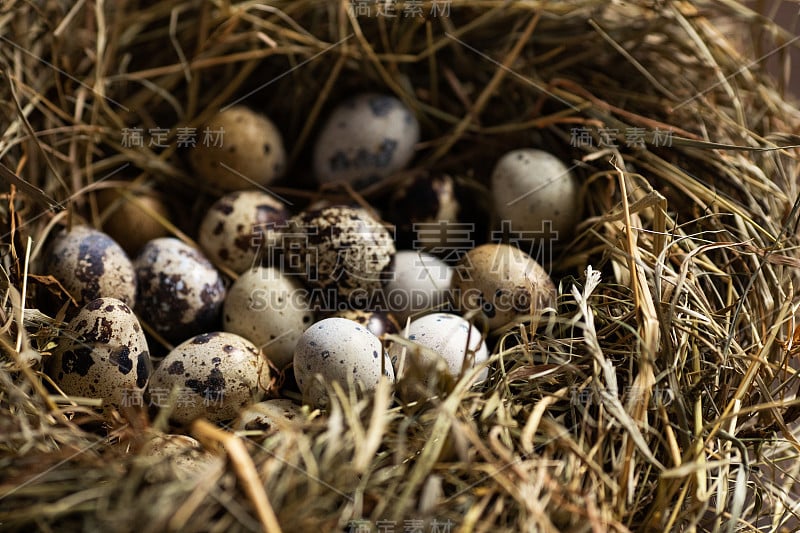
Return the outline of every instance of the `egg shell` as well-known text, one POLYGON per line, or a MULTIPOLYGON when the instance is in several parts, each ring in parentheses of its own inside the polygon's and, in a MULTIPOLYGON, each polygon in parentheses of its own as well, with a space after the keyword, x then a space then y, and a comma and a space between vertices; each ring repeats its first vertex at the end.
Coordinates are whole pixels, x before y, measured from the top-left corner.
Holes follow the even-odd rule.
POLYGON ((142 329, 136 316, 128 305, 116 298, 100 298, 87 303, 68 324, 63 331, 52 358, 50 375, 66 395, 103 399, 105 411, 136 405, 142 405, 142 394, 150 377, 152 366, 147 343, 142 329))
POLYGON ((389 278, 384 289, 386 305, 403 326, 408 318, 418 313, 432 310, 448 301, 453 274, 453 268, 431 254, 414 250, 399 250, 394 256, 389 278))
POLYGON ((445 246, 448 236, 446 231, 419 231, 427 225, 457 223, 461 207, 460 202, 456 196, 456 182, 450 175, 437 175, 419 174, 408 178, 401 183, 392 195, 387 212, 387 219, 396 226, 398 233, 413 243, 413 247, 428 249, 445 246))
POLYGON ((189 150, 189 160, 196 173, 210 185, 226 191, 247 189, 260 185, 267 185, 283 175, 286 165, 286 153, 280 131, 270 119, 244 106, 236 105, 219 112, 199 129, 210 133, 189 150), (215 132, 221 132, 218 136, 215 132))
POLYGON ((222 465, 223 459, 203 449, 199 442, 195 439, 184 435, 172 434, 157 435, 147 442, 140 451, 140 455, 144 457, 163 457, 169 460, 151 466, 145 474, 145 480, 150 483, 162 483, 173 479, 186 480, 203 477, 211 470, 222 465))
MULTIPOLYGON (((466 320, 458 315, 447 313, 433 313, 412 321, 403 333, 404 337, 435 352, 443 359, 450 374, 455 377, 460 376, 466 360, 468 368, 482 363, 488 359, 489 351, 480 331, 466 320)), ((408 356, 403 357, 404 347, 398 343, 392 343, 389 348, 389 354, 396 367, 398 380, 405 375, 407 366, 413 359, 408 356)), ((430 359, 430 352, 421 351, 417 354, 422 366, 432 365, 436 362, 430 359)), ((478 375, 478 382, 485 380, 489 370, 485 370, 478 375)))
POLYGON ((131 256, 135 256, 148 241, 169 235, 169 231, 155 218, 144 209, 148 209, 169 221, 170 217, 167 207, 159 195, 151 192, 131 192, 132 200, 120 193, 121 189, 105 189, 98 194, 98 203, 100 207, 103 230, 117 242, 131 256))
POLYGON ((172 387, 178 387, 179 393, 171 412, 171 419, 180 424, 186 424, 201 415, 214 423, 233 419, 245 407, 259 400, 270 386, 269 362, 259 349, 246 339, 229 332, 213 332, 195 336, 177 346, 163 359, 154 372, 148 389, 153 403, 166 408, 172 387))
POLYGON ((491 187, 496 215, 501 222, 505 221, 511 231, 531 232, 531 240, 551 240, 570 236, 580 220, 581 213, 578 182, 567 166, 560 160, 548 152, 536 149, 526 148, 511 151, 504 155, 496 164, 491 177, 491 187))
POLYGON ((116 298, 130 305, 134 305, 136 292, 136 278, 132 264, 125 252, 110 236, 98 230, 85 226, 74 226, 70 231, 64 230, 57 235, 49 246, 46 256, 44 272, 53 275, 80 305, 102 297, 116 298))
POLYGON ((209 259, 228 268, 237 274, 259 264, 261 256, 268 256, 277 244, 277 229, 284 227, 289 214, 283 203, 265 192, 249 190, 229 193, 216 201, 203 219, 198 232, 198 242, 209 259))
POLYGON ((321 129, 314 148, 313 159, 314 173, 320 183, 343 181, 358 187, 363 187, 376 182, 404 168, 412 160, 415 144, 419 141, 420 131, 419 124, 412 112, 396 97, 374 93, 364 93, 348 99, 335 108, 321 129))
POLYGON ((360 324, 343 318, 331 317, 315 323, 303 333, 297 344, 294 355, 294 370, 296 379, 304 400, 314 406, 323 408, 327 406, 328 398, 325 387, 320 379, 325 383, 338 382, 346 391, 351 384, 358 383, 365 391, 374 390, 382 375, 394 382, 394 372, 390 361, 383 348, 381 341, 360 324))
POLYGON ((290 400, 286 399, 272 399, 256 403, 242 410, 234 424, 234 428, 241 431, 248 430, 255 431, 257 430, 267 432, 289 426, 293 420, 301 420, 304 418, 302 406, 296 404, 290 400))
POLYGON ((493 329, 506 325, 520 315, 528 315, 544 308, 555 304, 556 289, 547 272, 529 255, 515 246, 498 243, 488 243, 475 248, 464 255, 457 266, 451 290, 460 303, 462 311, 480 310, 487 319, 489 328, 493 329))
POLYGON ((290 219, 282 241, 283 261, 288 266, 296 266, 310 287, 320 289, 333 289, 339 298, 337 302, 330 302, 328 298, 323 300, 324 309, 314 310, 332 312, 340 308, 364 308, 368 306, 370 298, 382 289, 395 249, 393 237, 385 227, 364 209, 345 206, 331 206, 320 210, 306 211, 290 219))
POLYGON ((160 334, 170 341, 181 341, 200 332, 216 328, 226 292, 221 275, 201 252, 175 238, 167 237, 149 241, 134 262, 139 288, 137 296, 137 310, 146 322, 160 334))
POLYGON ((331 314, 331 317, 345 318, 351 320, 360 324, 377 337, 380 337, 385 334, 393 334, 398 332, 400 328, 395 318, 389 313, 378 310, 366 310, 344 309, 331 314))
POLYGON ((275 268, 258 267, 243 273, 230 288, 223 307, 223 322, 225 330, 242 336, 257 345, 278 368, 283 368, 292 362, 295 345, 303 331, 313 323, 314 313, 310 310, 306 291, 296 276, 285 275, 275 268))

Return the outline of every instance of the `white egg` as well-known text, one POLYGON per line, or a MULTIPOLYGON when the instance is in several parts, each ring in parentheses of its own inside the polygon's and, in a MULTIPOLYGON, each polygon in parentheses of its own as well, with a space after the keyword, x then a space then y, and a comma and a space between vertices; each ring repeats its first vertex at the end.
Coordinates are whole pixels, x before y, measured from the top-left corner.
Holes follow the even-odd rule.
POLYGON ((454 269, 438 258, 430 254, 413 250, 401 250, 395 253, 389 279, 384 289, 386 305, 403 326, 408 318, 418 313, 431 310, 447 302, 454 269))
POLYGON ((315 175, 320 183, 343 181, 359 187, 370 185, 404 168, 413 157, 415 144, 419 141, 420 130, 419 124, 410 109, 395 97, 373 93, 366 93, 354 97, 340 104, 332 113, 323 126, 314 148, 313 161, 315 175))
MULTIPOLYGON (((407 354, 403 357, 404 346, 399 343, 392 343, 389 348, 389 354, 396 367, 398 379, 404 376, 408 367, 417 359, 420 367, 434 366, 436 362, 429 357, 434 353, 443 359, 450 374, 454 377, 460 376, 463 371, 488 360, 489 351, 480 331, 463 318, 457 315, 446 313, 433 313, 412 321, 402 336, 429 350, 421 350, 413 354, 408 353, 409 348, 405 348, 407 354)), ((478 377, 478 381, 485 380, 489 371, 485 369, 478 377)))
POLYGON ((244 272, 229 290, 223 308, 224 329, 248 339, 264 351, 271 362, 279 368, 283 368, 292 362, 295 346, 302 332, 313 323, 313 315, 307 300, 307 293, 297 277, 286 275, 276 268, 261 267, 244 272))
POLYGON ((251 342, 235 334, 226 332, 214 332, 195 336, 174 348, 161 362, 154 372, 149 386, 150 400, 153 405, 172 408, 171 416, 174 421, 185 424, 202 415, 213 423, 234 419, 241 409, 259 400, 270 387, 270 373, 268 360, 251 342), (173 388, 178 388, 174 404, 169 403, 173 388))
POLYGON ((326 407, 328 399, 324 383, 337 382, 346 390, 353 384, 367 391, 375 388, 383 375, 394 381, 394 372, 390 361, 383 348, 381 341, 361 324, 344 318, 332 317, 315 323, 303 333, 297 344, 294 355, 294 371, 296 380, 305 401, 316 407, 326 407))
POLYGON ((491 176, 491 187, 496 215, 500 222, 508 225, 510 231, 529 232, 531 236, 523 236, 524 240, 550 240, 571 235, 579 221, 581 214, 578 183, 568 167, 560 160, 548 152, 535 149, 519 149, 506 153, 497 163, 491 176))
POLYGON ((143 404, 142 394, 150 376, 152 366, 145 336, 137 318, 128 305, 116 298, 100 298, 87 303, 69 323, 63 331, 51 363, 51 374, 61 390, 69 395, 103 399, 105 410, 143 404))

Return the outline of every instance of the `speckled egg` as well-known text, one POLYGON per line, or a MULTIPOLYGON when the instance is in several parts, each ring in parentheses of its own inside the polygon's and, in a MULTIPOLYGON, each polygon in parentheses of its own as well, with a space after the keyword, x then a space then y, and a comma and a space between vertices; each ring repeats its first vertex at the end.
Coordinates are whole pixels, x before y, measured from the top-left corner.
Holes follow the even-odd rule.
POLYGON ((146 443, 140 451, 140 456, 165 458, 168 460, 152 465, 145 474, 145 480, 151 483, 161 483, 175 479, 186 480, 203 477, 211 470, 222 466, 224 459, 203 449, 197 440, 189 436, 174 434, 164 434, 155 436, 146 443))
POLYGON ((550 240, 571 235, 579 221, 581 214, 578 182, 567 166, 560 160, 548 152, 535 149, 518 149, 505 154, 496 164, 491 177, 491 188, 497 217, 501 223, 505 221, 511 231, 530 232, 530 238, 524 237, 528 240, 550 240))
POLYGON ((555 287, 546 271, 529 255, 515 246, 506 244, 490 243, 475 248, 464 255, 457 266, 452 285, 453 296, 460 302, 461 311, 480 310, 487 319, 489 328, 493 329, 506 325, 520 315, 529 315, 548 306, 554 306, 556 294, 555 287))
POLYGON ((323 126, 314 147, 313 159, 314 173, 320 183, 343 181, 358 187, 363 187, 376 182, 405 167, 413 157, 415 144, 419 141, 420 131, 419 124, 411 110, 395 97, 373 93, 365 93, 347 100, 335 108, 323 126))
POLYGON ((415 248, 433 248, 443 246, 447 238, 447 231, 437 231, 437 224, 457 224, 461 205, 455 193, 456 188, 454 179, 448 175, 436 175, 420 174, 408 178, 401 183, 392 195, 387 212, 387 219, 395 225, 399 234, 413 241, 415 248))
POLYGON ((142 404, 142 394, 150 376, 152 367, 147 343, 142 329, 136 316, 128 305, 115 298, 98 298, 85 305, 63 330, 57 346, 53 353, 50 369, 50 373, 56 383, 66 395, 103 399, 105 411, 142 404))
POLYGON ((384 290, 386 304, 403 326, 409 317, 416 314, 425 312, 447 303, 454 269, 438 258, 430 254, 413 250, 400 250, 395 254, 389 278, 384 290))
POLYGON ((306 330, 298 341, 294 355, 294 367, 295 377, 305 402, 317 407, 326 408, 328 399, 324 383, 336 382, 346 389, 352 384, 358 384, 364 390, 373 390, 377 385, 382 375, 394 382, 394 372, 390 361, 383 348, 381 341, 361 324, 347 319, 333 317, 319 321, 306 330))
POLYGON ((286 154, 281 134, 275 124, 265 116, 241 105, 236 105, 219 112, 199 129, 203 134, 189 151, 190 163, 199 176, 212 186, 228 191, 246 189, 269 184, 283 175, 286 165, 286 154))
POLYGON ((175 238, 167 237, 153 240, 146 245, 134 262, 139 288, 137 296, 137 310, 150 326, 167 339, 174 342, 181 341, 204 330, 215 329, 226 293, 222 278, 210 262, 197 250, 175 238))
POLYGON ((50 244, 45 256, 44 273, 53 275, 80 305, 102 297, 116 298, 130 305, 134 305, 136 292, 136 277, 130 260, 122 248, 107 234, 86 226, 74 226, 71 230, 59 232, 50 244))
POLYGON ((293 420, 302 420, 304 416, 302 407, 287 399, 273 399, 257 403, 250 406, 241 411, 234 424, 234 428, 241 431, 245 430, 269 432, 280 428, 289 426, 293 420))
POLYGON ((230 288, 223 307, 223 317, 224 329, 248 339, 264 351, 269 360, 279 368, 283 368, 292 362, 295 345, 303 331, 312 324, 315 315, 310 309, 306 291, 297 276, 287 275, 275 268, 258 267, 243 273, 230 288))
MULTIPOLYGON (((447 313, 433 313, 412 321, 402 335, 411 341, 430 350, 409 354, 407 347, 404 354, 404 347, 398 343, 392 343, 389 348, 389 354, 396 368, 398 380, 406 374, 408 368, 417 361, 418 365, 424 367, 435 364, 429 357, 435 353, 443 359, 450 374, 455 377, 461 376, 463 367, 469 368, 488 360, 489 351, 480 331, 466 320, 458 315, 447 313)), ((479 376, 479 382, 486 378, 488 371, 484 371, 479 376)))
POLYGON ((330 316, 335 317, 344 318, 359 323, 376 336, 380 337, 385 334, 393 334, 399 331, 399 325, 391 314, 380 310, 363 310, 346 309, 335 312, 330 316))
POLYGON ((247 340, 235 334, 226 332, 214 332, 198 335, 177 346, 163 359, 154 372, 148 389, 151 399, 158 398, 158 407, 167 407, 171 389, 178 387, 178 396, 172 408, 171 417, 177 423, 185 424, 202 415, 213 423, 234 419, 241 409, 259 400, 270 386, 270 373, 268 360, 257 347, 247 340))
POLYGON ((283 203, 265 192, 252 190, 232 192, 222 197, 214 203, 204 218, 199 228, 198 237, 199 244, 209 259, 228 268, 238 274, 258 264, 263 256, 267 258, 276 245, 276 228, 280 229, 285 225, 288 213, 283 203))
POLYGON ((364 209, 344 206, 333 206, 313 211, 306 211, 290 219, 287 230, 282 239, 284 264, 296 268, 310 286, 317 289, 332 290, 339 299, 332 303, 326 294, 321 300, 322 311, 336 311, 337 307, 354 309, 370 307, 371 299, 383 286, 391 260, 395 252, 394 240, 388 230, 364 209))

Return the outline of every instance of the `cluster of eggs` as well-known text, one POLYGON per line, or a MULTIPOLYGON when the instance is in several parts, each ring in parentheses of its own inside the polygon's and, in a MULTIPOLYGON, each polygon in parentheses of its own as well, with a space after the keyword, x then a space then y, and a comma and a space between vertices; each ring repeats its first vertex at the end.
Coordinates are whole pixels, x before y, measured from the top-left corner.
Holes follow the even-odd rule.
MULTIPOLYGON (((126 229, 140 238, 120 244, 110 235, 83 225, 63 230, 51 240, 44 267, 81 307, 69 322, 51 360, 50 372, 55 384, 68 395, 101 397, 108 408, 120 408, 125 391, 159 390, 172 396, 172 420, 184 424, 201 415, 215 422, 253 416, 253 403, 270 416, 286 418, 292 407, 257 403, 271 387, 271 369, 292 369, 298 387, 308 405, 325 407, 330 382, 364 391, 374 388, 382 378, 394 381, 413 376, 422 383, 439 371, 456 378, 478 364, 485 368, 473 374, 476 381, 486 380, 489 352, 485 334, 471 322, 476 317, 491 331, 555 303, 556 288, 544 268, 516 245, 492 243, 471 248, 452 265, 433 254, 414 249, 397 250, 395 236, 371 209, 346 205, 317 205, 295 214, 266 187, 284 174, 288 162, 279 129, 267 118, 239 105, 213 116, 206 127, 226 131, 224 143, 191 151, 190 164, 198 176, 224 193, 207 212, 197 231, 197 247, 165 233, 163 224, 126 229), (159 341, 177 345, 153 368, 142 322, 159 341), (385 333, 398 334, 386 343, 385 333), (153 239, 141 239, 150 230, 153 239)), ((348 100, 335 109, 323 126, 313 153, 313 170, 319 183, 345 182, 358 189, 379 182, 408 166, 420 136, 420 126, 411 110, 395 97, 369 93, 348 100)), ((578 220, 577 187, 573 175, 557 158, 541 150, 523 149, 508 153, 498 161, 491 178, 496 215, 523 231, 570 233, 578 220)), ((430 220, 455 220, 454 180, 440 175, 426 183, 439 202, 430 220)), ((392 197, 394 207, 411 210, 420 181, 415 177, 392 197)), ((166 218, 167 211, 154 202, 143 208, 166 218)), ((114 228, 113 236, 125 234, 124 228, 114 228)))

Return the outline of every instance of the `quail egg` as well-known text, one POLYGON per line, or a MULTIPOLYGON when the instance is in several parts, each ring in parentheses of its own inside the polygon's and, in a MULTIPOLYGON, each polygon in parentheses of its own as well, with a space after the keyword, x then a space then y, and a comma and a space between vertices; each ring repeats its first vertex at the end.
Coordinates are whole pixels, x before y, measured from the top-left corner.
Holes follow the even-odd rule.
POLYGON ((386 334, 398 333, 399 329, 397 322, 391 314, 380 310, 364 310, 344 309, 336 312, 331 315, 333 317, 345 318, 358 323, 365 327, 376 336, 380 337, 386 334))
MULTIPOLYGON (((396 367, 398 379, 404 377, 410 368, 434 366, 438 362, 434 359, 438 356, 446 363, 447 370, 452 377, 459 377, 464 370, 484 362, 488 359, 489 351, 480 331, 466 320, 458 315, 447 313, 433 313, 413 320, 403 332, 403 336, 424 349, 408 353, 411 349, 397 342, 392 343, 389 348, 389 354, 396 367)), ((488 371, 484 370, 478 377, 480 382, 486 378, 488 371)), ((423 380, 427 380, 427 376, 423 373, 423 380)))
POLYGON ((403 325, 411 315, 433 309, 447 303, 454 269, 438 258, 430 254, 413 250, 400 250, 395 254, 389 278, 384 290, 386 305, 403 325))
POLYGON ((93 300, 84 306, 64 329, 52 358, 50 374, 61 390, 68 395, 103 399, 105 411, 142 404, 142 394, 150 376, 152 366, 147 343, 142 329, 136 316, 128 305, 118 299, 105 297, 93 300))
POLYGON ((208 184, 228 191, 246 189, 271 183, 283 175, 286 165, 286 154, 280 131, 268 118, 244 106, 238 105, 220 111, 201 128, 203 136, 190 151, 189 158, 193 168, 208 184))
POLYGON ((196 439, 184 435, 172 434, 156 435, 144 445, 140 451, 141 457, 166 458, 167 460, 151 466, 145 474, 145 480, 150 483, 161 483, 175 479, 181 480, 198 479, 205 475, 211 470, 222 466, 224 462, 222 458, 204 450, 196 439))
POLYGON ((210 262, 197 250, 175 238, 166 237, 149 241, 134 262, 139 288, 137 299, 137 310, 153 329, 170 341, 181 341, 204 330, 215 329, 226 292, 220 275, 210 262))
POLYGON ((225 300, 223 311, 224 329, 246 338, 261 348, 271 361, 279 368, 283 368, 292 362, 293 354, 296 343, 303 331, 312 324, 314 315, 310 309, 306 291, 296 276, 287 275, 275 268, 258 267, 243 273, 231 287, 225 300))
POLYGON ((572 234, 580 218, 581 213, 579 195, 579 187, 575 177, 564 163, 550 153, 535 149, 518 149, 505 154, 496 164, 491 177, 491 188, 497 217, 507 225, 511 231, 527 233, 531 236, 525 240, 549 241, 572 234))
POLYGON ((257 403, 250 406, 241 411, 234 425, 235 429, 240 430, 252 430, 269 431, 290 425, 292 420, 304 418, 302 407, 287 399, 273 399, 257 403))
POLYGON ((100 297, 109 297, 116 298, 129 305, 134 305, 136 292, 136 277, 130 260, 122 248, 107 234, 86 226, 75 226, 70 231, 65 230, 56 235, 48 249, 45 261, 45 272, 54 276, 81 306, 100 297))
POLYGON ((259 349, 249 341, 235 334, 226 332, 215 332, 198 335, 178 345, 163 359, 154 372, 148 389, 152 403, 161 407, 167 407, 172 389, 178 387, 177 398, 172 406, 171 417, 177 423, 185 424, 202 415, 214 423, 233 419, 245 407, 259 400, 270 387, 270 377, 269 362, 259 349))
POLYGON ((152 192, 131 192, 131 199, 121 193, 121 189, 105 189, 98 194, 98 203, 100 207, 104 230, 129 254, 134 257, 148 241, 169 235, 168 229, 149 213, 145 209, 149 210, 168 220, 170 217, 166 206, 161 197, 152 192))
POLYGON ((374 390, 382 375, 394 382, 394 374, 391 362, 384 351, 381 341, 361 324, 344 318, 330 317, 317 322, 305 331, 298 341, 294 354, 294 371, 296 380, 305 401, 316 407, 326 408, 328 399, 324 383, 336 382, 346 389, 350 386, 358 384, 365 390, 374 390))
POLYGON ((517 247, 508 244, 488 243, 477 247, 465 254, 457 266, 452 282, 452 290, 454 297, 458 300, 463 311, 480 310, 486 318, 490 329, 494 329, 505 325, 521 315, 529 315, 548 306, 554 305, 556 294, 555 286, 547 273, 531 256, 517 247))
POLYGON ((285 226, 288 213, 283 203, 263 191, 248 190, 232 192, 217 200, 205 216, 199 228, 198 239, 200 246, 212 261, 228 268, 238 274, 258 264, 261 254, 270 254, 276 245, 276 229, 285 226))
POLYGON ((419 124, 410 109, 395 97, 373 93, 364 93, 347 100, 335 108, 324 125, 314 147, 313 160, 314 171, 319 183, 343 181, 358 187, 363 187, 376 182, 405 167, 413 157, 415 144, 419 141, 420 131, 419 124))
POLYGON ((304 212, 290 219, 282 241, 283 260, 286 265, 297 268, 311 287, 324 290, 332 289, 339 298, 335 303, 326 298, 322 301, 326 311, 335 311, 337 306, 356 309, 370 307, 375 294, 379 294, 387 275, 387 271, 395 251, 394 240, 388 230, 364 209, 344 206, 333 206, 317 210, 304 212))

